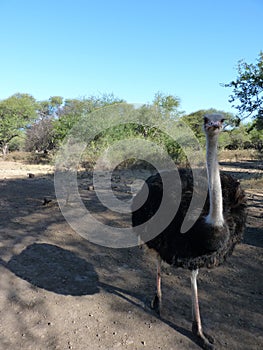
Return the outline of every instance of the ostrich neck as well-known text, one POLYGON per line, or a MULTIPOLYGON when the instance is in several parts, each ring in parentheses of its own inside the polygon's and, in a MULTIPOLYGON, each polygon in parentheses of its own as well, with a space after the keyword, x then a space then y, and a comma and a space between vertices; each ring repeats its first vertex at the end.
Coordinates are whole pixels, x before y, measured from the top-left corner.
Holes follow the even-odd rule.
POLYGON ((207 170, 208 172, 209 194, 210 204, 209 213, 206 218, 206 222, 214 226, 221 226, 224 224, 223 211, 223 204, 221 182, 220 177, 219 166, 218 162, 217 155, 218 135, 207 136, 206 141, 207 145, 206 150, 207 170))

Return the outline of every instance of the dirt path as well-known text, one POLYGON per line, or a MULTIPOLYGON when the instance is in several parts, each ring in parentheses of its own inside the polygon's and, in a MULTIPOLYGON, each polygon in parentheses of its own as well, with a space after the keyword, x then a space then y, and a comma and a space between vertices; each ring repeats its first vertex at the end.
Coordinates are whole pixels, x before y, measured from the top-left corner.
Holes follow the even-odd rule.
MULTIPOLYGON (((154 349, 189 350, 200 349, 194 342, 191 335, 191 304, 189 272, 179 269, 175 271, 164 265, 163 288, 164 303, 162 319, 158 318, 148 306, 155 289, 155 258, 138 247, 126 249, 111 249, 92 244, 73 231, 62 216, 55 199, 53 180, 50 167, 40 167, 34 168, 17 163, 0 163, 0 268, 1 272, 0 287, 0 350, 35 350, 72 349, 76 350, 93 349, 154 349), (50 203, 43 205, 45 198, 52 199, 50 203), (28 173, 35 173, 35 178, 28 178, 28 173)), ((242 350, 261 350, 263 346, 263 188, 250 188, 248 192, 249 208, 249 216, 244 243, 238 246, 234 254, 225 265, 213 270, 203 270, 200 274, 199 283, 201 310, 204 321, 204 326, 216 339, 217 349, 242 350)), ((92 196, 92 191, 87 191, 88 180, 83 178, 85 196, 92 196)))

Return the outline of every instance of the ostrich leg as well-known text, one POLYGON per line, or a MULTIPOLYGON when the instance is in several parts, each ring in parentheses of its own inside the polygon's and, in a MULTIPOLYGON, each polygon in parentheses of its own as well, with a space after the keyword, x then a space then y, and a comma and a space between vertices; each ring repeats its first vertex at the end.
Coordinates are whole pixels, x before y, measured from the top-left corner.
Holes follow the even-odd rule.
POLYGON ((197 337, 197 341, 198 343, 203 349, 208 350, 215 350, 215 347, 212 345, 214 341, 213 338, 203 333, 202 328, 200 313, 198 297, 197 278, 198 273, 198 269, 192 271, 191 280, 192 302, 192 314, 193 318, 192 325, 192 330, 193 334, 197 337))
POLYGON ((161 285, 161 259, 159 255, 157 257, 157 262, 156 287, 156 293, 152 301, 151 306, 160 316, 161 312, 162 298, 161 285))

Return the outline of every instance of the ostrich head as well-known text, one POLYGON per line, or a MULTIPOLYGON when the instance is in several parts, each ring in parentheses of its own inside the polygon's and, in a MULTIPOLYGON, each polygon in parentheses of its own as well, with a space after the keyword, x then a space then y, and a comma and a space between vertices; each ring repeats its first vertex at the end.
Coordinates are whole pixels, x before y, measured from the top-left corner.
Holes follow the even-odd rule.
POLYGON ((224 118, 222 114, 206 114, 204 117, 204 130, 206 134, 211 136, 219 134, 222 129, 223 123, 225 119, 224 118))

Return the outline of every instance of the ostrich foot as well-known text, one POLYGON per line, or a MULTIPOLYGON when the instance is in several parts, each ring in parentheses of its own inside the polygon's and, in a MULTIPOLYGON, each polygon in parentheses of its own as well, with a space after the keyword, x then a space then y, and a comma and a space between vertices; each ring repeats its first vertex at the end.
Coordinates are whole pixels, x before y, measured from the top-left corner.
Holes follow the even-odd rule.
POLYGON ((161 313, 161 308, 162 304, 161 299, 156 293, 155 295, 151 302, 151 309, 153 309, 160 317, 161 313))
POLYGON ((194 335, 196 338, 197 343, 202 349, 207 350, 215 350, 214 342, 214 338, 211 336, 199 330, 196 322, 193 322, 192 325, 192 331, 194 335))

